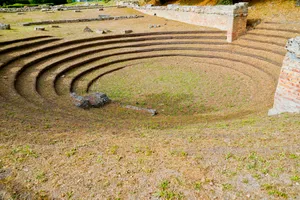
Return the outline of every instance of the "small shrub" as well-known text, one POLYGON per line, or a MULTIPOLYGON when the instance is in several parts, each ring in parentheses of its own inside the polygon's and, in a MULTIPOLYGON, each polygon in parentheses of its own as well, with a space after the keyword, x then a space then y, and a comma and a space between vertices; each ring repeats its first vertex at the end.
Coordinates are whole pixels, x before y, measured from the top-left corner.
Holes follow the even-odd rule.
POLYGON ((233 1, 231 0, 219 0, 217 4, 218 5, 232 5, 233 3, 233 1))

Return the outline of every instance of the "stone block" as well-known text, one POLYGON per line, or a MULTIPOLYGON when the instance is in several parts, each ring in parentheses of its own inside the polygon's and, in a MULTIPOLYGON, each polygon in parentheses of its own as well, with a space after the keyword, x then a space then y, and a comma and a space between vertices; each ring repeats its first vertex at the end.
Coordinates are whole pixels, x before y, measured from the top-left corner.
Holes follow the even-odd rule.
POLYGON ((34 30, 37 31, 45 31, 45 27, 34 27, 34 30))
POLYGON ((133 32, 132 30, 124 30, 120 33, 125 34, 129 34, 133 32))

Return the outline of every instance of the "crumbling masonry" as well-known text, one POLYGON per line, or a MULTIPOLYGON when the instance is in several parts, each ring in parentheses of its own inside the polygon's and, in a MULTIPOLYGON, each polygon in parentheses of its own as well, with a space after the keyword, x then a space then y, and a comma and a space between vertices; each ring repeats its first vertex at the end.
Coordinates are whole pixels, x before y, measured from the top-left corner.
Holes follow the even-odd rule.
POLYGON ((223 6, 180 6, 176 4, 172 4, 167 6, 157 6, 147 5, 142 7, 132 4, 124 3, 121 5, 126 5, 135 9, 143 13, 151 15, 155 15, 159 17, 164 17, 164 18, 183 22, 196 25, 217 28, 221 30, 227 31, 227 41, 231 42, 235 40, 246 32, 247 17, 248 13, 248 3, 238 3, 233 5, 223 6))
POLYGON ((300 36, 288 40, 286 47, 287 51, 285 58, 284 58, 282 67, 274 99, 274 104, 273 108, 269 111, 269 115, 274 115, 286 112, 295 113, 300 113, 300 36))

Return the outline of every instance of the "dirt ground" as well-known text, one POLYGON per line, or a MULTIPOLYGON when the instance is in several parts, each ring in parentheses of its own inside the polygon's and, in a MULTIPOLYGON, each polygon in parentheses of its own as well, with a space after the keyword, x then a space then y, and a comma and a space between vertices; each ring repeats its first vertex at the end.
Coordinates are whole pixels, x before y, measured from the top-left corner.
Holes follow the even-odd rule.
MULTIPOLYGON (((14 79, 11 75, 30 61, 37 59, 39 55, 14 61, 9 68, 0 68, 0 199, 184 199, 300 199, 300 114, 283 114, 271 117, 267 116, 268 109, 272 107, 280 65, 285 53, 284 47, 286 39, 300 34, 300 26, 293 22, 298 20, 298 14, 290 15, 283 9, 282 13, 275 16, 269 13, 262 15, 269 3, 253 5, 249 12, 249 19, 263 19, 259 26, 232 44, 223 44, 224 33, 208 33, 200 36, 204 37, 221 36, 217 39, 176 39, 185 43, 165 44, 174 40, 168 39, 158 39, 162 36, 149 36, 151 42, 157 42, 154 46, 146 47, 150 51, 120 55, 113 53, 145 50, 143 46, 125 47, 119 43, 74 50, 42 62, 20 75, 21 80, 15 88, 23 98, 19 98, 7 82, 14 79), (111 69, 129 66, 100 77, 90 88, 90 92, 103 91, 115 102, 101 109, 80 110, 71 105, 67 87, 72 78, 88 67, 130 57, 139 58, 150 55, 164 55, 170 53, 179 55, 126 61, 101 69, 82 77, 75 85, 78 93, 84 92, 89 81, 111 69), (82 60, 114 54, 71 70, 62 78, 57 81, 57 91, 62 94, 54 101, 58 104, 49 104, 39 99, 37 94, 33 92, 31 84, 39 70, 59 59, 81 54, 85 55, 62 63, 43 75, 39 82, 40 94, 47 100, 52 100, 53 89, 51 83, 53 76, 64 68, 82 60), (158 109, 158 116, 122 108, 119 104, 127 104, 158 109), (87 55, 87 51, 108 47, 112 49, 97 52, 87 55), (266 21, 276 21, 284 24, 267 24, 266 21), (204 56, 219 56, 224 58, 212 59, 204 56), (244 62, 234 62, 229 59, 237 59, 244 62), (165 51, 154 48, 170 48, 165 51), (202 55, 202 57, 191 57, 191 55, 202 55), (288 31, 278 31, 279 27, 288 31), (202 48, 201 52, 194 48, 202 48)), ((111 30, 110 35, 116 35, 125 29, 131 29, 136 33, 175 31, 219 31, 215 29, 185 24, 152 16, 136 19, 81 23, 59 24, 60 28, 54 29, 47 25, 45 33, 34 31, 33 26, 27 27, 20 26, 21 22, 68 18, 88 18, 103 14, 115 16, 141 14, 130 9, 107 8, 103 11, 93 10, 85 10, 80 13, 69 11, 50 13, 33 12, 18 16, 14 13, 0 15, 1 21, 11 24, 13 30, 0 32, 0 42, 41 35, 49 35, 63 39, 57 43, 77 39, 99 37, 98 33, 83 33, 84 26, 88 26, 93 30, 105 28, 111 30), (149 24, 161 24, 160 28, 149 29, 149 24)), ((30 50, 24 48, 1 55, 1 62, 30 50)), ((273 5, 282 5, 293 13, 299 13, 297 8, 288 7, 291 2, 283 1, 279 4, 274 1, 273 5)), ((131 44, 145 45, 146 41, 138 41, 131 44)), ((187 37, 193 34, 183 34, 179 37, 187 37)), ((271 11, 277 12, 278 6, 271 11)))

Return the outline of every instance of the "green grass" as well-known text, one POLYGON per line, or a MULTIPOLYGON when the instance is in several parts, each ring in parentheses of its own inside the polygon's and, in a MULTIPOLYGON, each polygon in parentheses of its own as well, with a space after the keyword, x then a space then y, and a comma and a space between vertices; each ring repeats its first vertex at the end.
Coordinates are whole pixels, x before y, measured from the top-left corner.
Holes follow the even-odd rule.
POLYGON ((183 193, 179 192, 177 192, 174 190, 170 189, 170 181, 166 180, 163 180, 159 185, 159 191, 156 192, 155 195, 156 196, 162 199, 168 200, 183 199, 184 199, 184 197, 183 193))
MULTIPOLYGON (((234 98, 241 98, 238 96, 239 86, 234 83, 238 80, 232 77, 228 78, 226 74, 216 77, 209 73, 205 72, 198 67, 192 66, 186 69, 182 66, 166 64, 159 64, 155 65, 151 63, 146 63, 136 66, 124 69, 102 77, 92 88, 93 91, 100 91, 105 93, 112 99, 118 102, 143 107, 157 109, 160 114, 174 116, 212 113, 217 112, 223 109, 229 109, 231 110, 238 109, 238 101, 234 98), (225 98, 223 94, 228 94, 225 98)), ((244 124, 250 124, 255 122, 245 120, 244 124)))
MULTIPOLYGON (((88 1, 87 3, 92 4, 96 4, 100 5, 109 6, 115 5, 115 1, 111 0, 110 1, 106 3, 103 1, 88 1)), ((74 3, 63 4, 66 6, 71 6, 82 5, 86 4, 86 2, 72 2, 74 3)))

